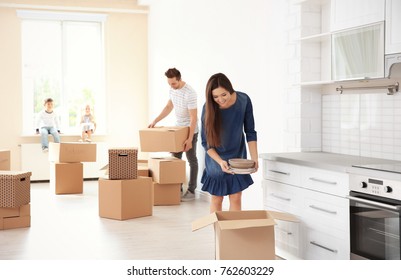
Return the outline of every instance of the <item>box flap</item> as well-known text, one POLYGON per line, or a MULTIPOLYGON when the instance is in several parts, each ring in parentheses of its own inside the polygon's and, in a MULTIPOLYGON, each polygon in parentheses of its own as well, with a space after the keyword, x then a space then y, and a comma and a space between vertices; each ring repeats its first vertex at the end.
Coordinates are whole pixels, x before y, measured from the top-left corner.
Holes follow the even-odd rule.
POLYGON ((217 217, 215 213, 212 213, 208 215, 200 218, 192 222, 192 231, 195 231, 201 228, 205 227, 218 221, 217 217))
POLYGON ((99 169, 99 170, 104 171, 102 170, 108 171, 109 165, 110 164, 106 164, 105 166, 99 169))
POLYGON ((294 215, 288 213, 282 212, 272 211, 268 210, 267 212, 272 218, 285 221, 294 222, 300 222, 298 218, 294 215))
POLYGON ((275 221, 272 219, 249 219, 247 220, 229 220, 219 221, 218 223, 221 230, 227 230, 238 229, 249 228, 262 227, 271 226, 275 225, 275 221))

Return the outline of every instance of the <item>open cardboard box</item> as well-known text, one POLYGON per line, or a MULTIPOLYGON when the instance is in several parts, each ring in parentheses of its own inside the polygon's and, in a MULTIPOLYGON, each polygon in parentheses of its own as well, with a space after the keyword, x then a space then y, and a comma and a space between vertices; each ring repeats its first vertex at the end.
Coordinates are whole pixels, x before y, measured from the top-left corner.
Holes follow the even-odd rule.
POLYGON ((249 210, 247 211, 218 211, 198 219, 192 223, 192 232, 210 225, 214 225, 215 237, 215 258, 219 260, 275 260, 275 242, 274 227, 276 219, 291 222, 299 222, 295 216, 287 213, 261 210, 249 210))

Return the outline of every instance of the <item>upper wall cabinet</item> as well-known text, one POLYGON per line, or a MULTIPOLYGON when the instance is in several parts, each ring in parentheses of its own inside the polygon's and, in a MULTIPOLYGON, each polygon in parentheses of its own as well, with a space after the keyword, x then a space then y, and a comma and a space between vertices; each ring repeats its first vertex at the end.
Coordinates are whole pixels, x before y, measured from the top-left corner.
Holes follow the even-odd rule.
MULTIPOLYGON (((385 0, 351 0, 353 1, 345 0, 331 0, 331 31, 333 32, 345 29, 352 28, 385 20, 385 0)), ((401 2, 396 0, 394 2, 401 2)))
POLYGON ((385 53, 388 54, 401 53, 401 0, 386 0, 386 36, 385 53))
POLYGON ((384 78, 384 23, 380 22, 375 24, 333 33, 332 36, 332 80, 336 81, 343 80, 368 79, 371 78, 384 78))

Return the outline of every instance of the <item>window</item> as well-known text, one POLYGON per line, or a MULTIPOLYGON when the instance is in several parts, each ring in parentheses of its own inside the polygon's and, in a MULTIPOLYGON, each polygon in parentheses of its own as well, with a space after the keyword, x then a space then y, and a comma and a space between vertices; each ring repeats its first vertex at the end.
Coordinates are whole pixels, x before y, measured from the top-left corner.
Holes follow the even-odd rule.
POLYGON ((103 38, 103 23, 105 19, 105 15, 28 11, 18 11, 18 15, 22 18, 22 76, 23 108, 23 135, 31 135, 35 130, 36 126, 35 119, 38 112, 44 108, 43 99, 50 97, 54 99, 54 108, 60 118, 61 131, 66 134, 80 134, 80 119, 86 104, 90 104, 93 109, 97 124, 97 134, 104 134, 106 130, 105 123, 105 96, 103 38))

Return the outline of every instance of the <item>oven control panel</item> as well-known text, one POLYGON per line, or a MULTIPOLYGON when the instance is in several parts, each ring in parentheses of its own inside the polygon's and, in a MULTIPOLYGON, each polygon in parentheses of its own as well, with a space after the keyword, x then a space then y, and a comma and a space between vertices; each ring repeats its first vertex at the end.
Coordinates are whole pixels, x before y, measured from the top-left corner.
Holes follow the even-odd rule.
POLYGON ((390 198, 394 199, 401 200, 401 181, 396 181, 384 179, 370 177, 362 175, 350 174, 350 191, 354 191, 382 197, 390 198))

